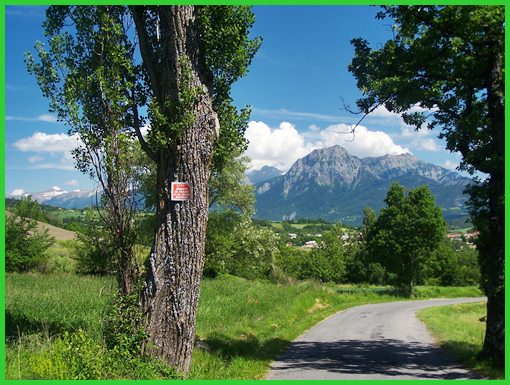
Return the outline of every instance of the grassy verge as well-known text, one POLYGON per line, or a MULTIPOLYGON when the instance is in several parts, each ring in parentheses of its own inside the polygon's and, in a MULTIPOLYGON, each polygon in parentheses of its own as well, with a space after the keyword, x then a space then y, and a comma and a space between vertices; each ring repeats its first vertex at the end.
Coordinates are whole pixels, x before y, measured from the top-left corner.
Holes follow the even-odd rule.
MULTIPOLYGON (((277 357, 291 341, 318 322, 337 311, 361 304, 392 301, 405 299, 386 288, 363 288, 348 286, 326 286, 311 282, 303 282, 292 285, 282 285, 266 282, 249 281, 234 277, 222 277, 215 279, 203 279, 197 326, 197 336, 200 341, 194 352, 191 379, 256 379, 263 378, 271 361, 277 357)), ((41 377, 41 365, 48 365, 49 360, 34 359, 49 352, 67 332, 76 334, 77 338, 69 337, 67 343, 70 347, 78 343, 89 347, 91 351, 104 350, 101 319, 103 310, 113 293, 114 282, 112 278, 87 277, 70 274, 6 274, 6 328, 8 340, 6 346, 6 376, 10 379, 28 379, 41 377)), ((97 378, 165 378, 162 369, 137 363, 127 371, 121 367, 113 374, 103 372, 104 367, 99 364, 92 366, 94 356, 83 355, 79 364, 86 364, 91 373, 97 373, 97 378)), ((418 298, 476 296, 481 293, 475 288, 418 288, 417 293, 418 298)), ((45 368, 47 374, 53 368, 45 368)), ((116 362, 109 365, 115 367, 116 362)))
POLYGON ((483 320, 486 314, 486 303, 476 303, 474 304, 464 304, 424 309, 418 313, 418 318, 424 322, 432 333, 438 343, 446 350, 456 357, 461 362, 467 366, 492 379, 504 379, 504 369, 493 366, 490 362, 478 360, 477 355, 481 350, 483 343, 486 323, 479 320, 483 320))

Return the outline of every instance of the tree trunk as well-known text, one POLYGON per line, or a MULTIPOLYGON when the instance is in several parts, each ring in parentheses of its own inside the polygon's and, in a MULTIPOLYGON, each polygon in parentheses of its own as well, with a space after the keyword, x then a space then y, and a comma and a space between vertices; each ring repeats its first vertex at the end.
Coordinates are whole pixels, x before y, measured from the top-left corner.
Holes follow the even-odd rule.
MULTIPOLYGON (((158 163, 158 205, 157 210, 158 226, 147 268, 147 275, 141 297, 141 304, 148 338, 144 350, 162 359, 186 375, 189 371, 195 336, 195 324, 200 282, 204 263, 205 239, 208 214, 208 182, 210 178, 213 143, 217 139, 219 127, 217 116, 212 107, 211 86, 212 77, 205 68, 201 54, 194 7, 190 6, 157 7, 158 22, 156 35, 162 52, 160 57, 149 62, 154 51, 144 50, 148 45, 144 38, 150 36, 140 28, 147 28, 141 23, 144 12, 142 7, 131 7, 140 40, 141 53, 151 79, 152 88, 162 113, 172 122, 176 121, 175 111, 167 106, 179 103, 180 97, 191 88, 199 91, 187 113, 192 112, 192 119, 186 121, 184 131, 170 138, 167 144, 157 149, 158 163), (192 192, 190 201, 171 202, 171 181, 190 182, 192 192), (189 63, 191 70, 191 79, 183 80, 184 63, 189 63)), ((172 132, 172 127, 162 127, 159 132, 172 132)))
POLYGON ((488 82, 488 104, 489 124, 491 131, 491 155, 493 164, 488 183, 488 215, 486 227, 481 230, 479 245, 482 275, 484 290, 488 298, 487 307, 487 325, 482 355, 493 360, 503 366, 505 361, 505 278, 504 270, 505 266, 504 198, 505 194, 505 181, 504 158, 505 152, 504 91, 501 80, 504 76, 501 74, 502 60, 501 53, 497 52, 493 55, 491 73, 488 82))

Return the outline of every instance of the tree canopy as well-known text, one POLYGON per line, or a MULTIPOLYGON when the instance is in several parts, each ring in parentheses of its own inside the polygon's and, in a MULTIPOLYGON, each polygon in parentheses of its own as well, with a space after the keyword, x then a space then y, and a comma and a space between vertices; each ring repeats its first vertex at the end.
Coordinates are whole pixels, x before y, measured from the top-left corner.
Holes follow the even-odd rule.
POLYGON ((432 252, 436 250, 446 234, 446 226, 441 210, 435 203, 434 197, 427 186, 422 186, 412 190, 406 195, 402 186, 394 183, 389 190, 385 201, 388 207, 382 209, 378 218, 371 231, 368 241, 368 245, 370 252, 393 276, 394 283, 412 293, 412 288, 416 284, 419 274, 425 263, 431 256, 432 252))
POLYGON ((405 122, 419 129, 423 127, 441 129, 440 138, 445 139, 449 150, 459 152, 463 158, 459 168, 473 174, 480 172, 486 174, 469 187, 472 222, 480 232, 477 244, 479 252, 483 288, 488 297, 487 331, 484 346, 484 354, 503 364, 504 360, 504 146, 505 139, 504 114, 504 54, 505 8, 501 6, 385 6, 377 15, 378 19, 391 19, 395 37, 378 49, 372 49, 366 40, 359 38, 351 40, 356 52, 349 67, 363 95, 357 102, 358 110, 365 115, 384 105, 389 111, 401 113, 405 122))

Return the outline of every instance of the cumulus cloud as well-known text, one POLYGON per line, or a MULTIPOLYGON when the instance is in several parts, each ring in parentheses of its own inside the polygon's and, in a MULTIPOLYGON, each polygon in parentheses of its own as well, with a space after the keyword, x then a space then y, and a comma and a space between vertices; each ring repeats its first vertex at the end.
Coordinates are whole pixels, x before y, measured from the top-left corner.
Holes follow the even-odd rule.
POLYGON ((351 126, 344 124, 329 125, 326 129, 319 131, 314 127, 303 133, 298 132, 294 125, 283 121, 278 128, 272 129, 265 123, 252 121, 248 125, 246 136, 249 142, 247 154, 252 160, 251 169, 259 169, 265 165, 276 167, 286 172, 296 160, 308 154, 315 149, 340 145, 353 155, 363 158, 381 156, 388 154, 395 155, 410 153, 408 149, 394 143, 390 136, 381 131, 372 131, 363 126, 357 126, 354 136, 351 132, 351 126))
POLYGON ((246 154, 252 159, 251 168, 258 169, 265 165, 276 167, 282 170, 287 170, 299 158, 304 156, 314 149, 312 145, 306 143, 304 138, 291 123, 286 122, 282 122, 278 128, 272 130, 266 123, 259 121, 250 121, 245 134, 249 144, 246 154))
POLYGON ((71 136, 63 133, 59 134, 48 134, 41 132, 35 132, 32 136, 18 140, 12 145, 17 149, 24 152, 36 152, 40 153, 43 152, 56 153, 69 152, 79 146, 82 143, 77 134, 71 136))
POLYGON ((329 147, 335 145, 339 145, 343 147, 351 154, 361 158, 382 156, 387 154, 394 155, 398 155, 411 152, 408 149, 394 143, 392 138, 387 134, 381 131, 371 131, 366 127, 361 125, 356 128, 354 134, 351 134, 352 126, 344 124, 336 124, 328 127, 320 133, 321 141, 317 143, 317 147, 329 147))
POLYGON ((392 118, 399 119, 401 115, 394 112, 389 111, 384 105, 379 105, 375 110, 371 112, 368 116, 378 118, 392 118))
POLYGON ((433 139, 429 138, 430 139, 418 139, 413 142, 416 147, 422 150, 437 152, 441 150, 441 149, 437 142, 433 139))
POLYGON ((49 169, 74 170, 74 160, 70 152, 82 144, 81 140, 77 134, 71 136, 63 133, 57 134, 49 134, 41 132, 35 132, 32 136, 20 139, 13 144, 13 147, 23 152, 33 152, 37 154, 28 157, 29 163, 34 164, 33 169, 49 169), (45 163, 43 157, 38 154, 49 154, 52 159, 60 156, 60 160, 48 159, 45 163))

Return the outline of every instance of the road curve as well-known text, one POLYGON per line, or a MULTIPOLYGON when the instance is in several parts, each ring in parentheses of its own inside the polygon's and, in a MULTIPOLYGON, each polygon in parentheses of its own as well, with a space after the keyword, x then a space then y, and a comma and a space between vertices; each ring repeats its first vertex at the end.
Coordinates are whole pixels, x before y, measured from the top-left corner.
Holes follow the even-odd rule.
POLYGON ((441 299, 384 303, 359 306, 338 313, 321 322, 293 342, 282 356, 271 365, 271 369, 266 378, 270 380, 283 379, 287 380, 298 379, 308 380, 333 379, 481 379, 479 375, 461 367, 446 353, 439 348, 426 328, 416 317, 416 311, 428 307, 484 301, 484 298, 461 298, 457 299, 441 299))

